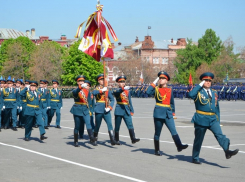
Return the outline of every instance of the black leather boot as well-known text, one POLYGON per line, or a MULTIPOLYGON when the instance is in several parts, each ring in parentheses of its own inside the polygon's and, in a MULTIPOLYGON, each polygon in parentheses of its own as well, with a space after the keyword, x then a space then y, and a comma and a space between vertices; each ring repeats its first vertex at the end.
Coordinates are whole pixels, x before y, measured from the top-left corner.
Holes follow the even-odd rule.
POLYGON ((174 141, 178 151, 179 152, 183 151, 182 150, 187 148, 189 146, 187 144, 185 145, 182 144, 180 139, 178 135, 177 133, 177 135, 173 135, 172 137, 174 141))
POLYGON ((119 132, 115 132, 115 137, 116 145, 121 145, 120 141, 119 140, 119 132))
POLYGON ((74 132, 74 145, 75 147, 79 147, 78 142, 78 134, 75 134, 74 132))
POLYGON ((140 139, 136 138, 135 137, 134 129, 129 129, 129 132, 131 140, 133 144, 140 141, 140 139))
POLYGON ((40 137, 40 140, 43 140, 49 138, 45 136, 44 135, 43 133, 40 137))
POLYGON ((155 155, 160 156, 162 155, 160 149, 160 144, 159 140, 154 140, 155 154, 155 155))
POLYGON ((108 131, 111 143, 111 145, 115 145, 116 143, 115 138, 114 140, 113 130, 109 130, 111 131, 108 131))
POLYGON ((96 132, 94 132, 94 137, 96 141, 95 140, 94 144, 97 145, 98 135, 98 133, 96 132))
POLYGON ((94 138, 94 134, 92 130, 93 129, 87 129, 88 135, 90 139, 90 143, 95 146, 98 144, 96 143, 95 142, 97 141, 95 137, 94 138))
MULTIPOLYGON (((226 159, 230 159, 231 157, 235 155, 239 152, 239 149, 236 149, 236 150, 229 150, 229 146, 228 146, 228 149, 225 152, 226 159)), ((229 144, 230 145, 230 144, 229 144)))

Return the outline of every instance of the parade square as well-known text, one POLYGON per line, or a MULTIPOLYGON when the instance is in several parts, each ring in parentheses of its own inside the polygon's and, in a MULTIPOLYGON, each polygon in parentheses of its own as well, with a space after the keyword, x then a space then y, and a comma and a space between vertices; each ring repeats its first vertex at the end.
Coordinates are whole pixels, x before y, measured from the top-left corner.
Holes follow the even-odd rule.
MULTIPOLYGON (((199 158, 203 165, 196 165, 192 163, 192 146, 194 138, 194 129, 193 125, 190 121, 195 111, 195 107, 193 101, 185 99, 183 100, 175 99, 176 113, 175 125, 183 144, 189 144, 189 148, 178 153, 170 133, 164 125, 160 139, 160 149, 164 154, 161 156, 155 156, 153 138, 154 133, 153 116, 153 110, 156 102, 151 98, 144 99, 132 98, 135 111, 133 120, 136 136, 142 139, 137 143, 132 145, 126 126, 122 122, 120 133, 121 146, 111 146, 106 125, 103 120, 98 136, 98 146, 90 145, 86 131, 84 139, 79 139, 79 148, 73 146, 73 136, 74 122, 72 114, 69 111, 73 104, 73 99, 63 99, 64 106, 61 112, 61 130, 53 127, 46 131, 47 140, 40 141, 38 128, 34 128, 31 138, 29 142, 24 141, 24 129, 18 129, 17 133, 10 129, 4 130, 0 133, 0 147, 1 151, 0 160, 0 171, 1 181, 7 182, 18 181, 36 182, 47 181, 87 181, 117 181, 187 181, 191 182, 200 181, 215 181, 219 182, 239 181, 243 181, 245 176, 244 172, 245 150, 245 138, 244 134, 245 124, 244 116, 245 110, 243 101, 220 101, 221 119, 222 131, 231 141, 231 149, 239 148, 240 150, 238 154, 227 160, 223 151, 210 131, 206 133, 199 158)), ((114 127, 114 115, 112 112, 112 122, 114 127)), ((54 117, 51 126, 56 122, 54 117)))

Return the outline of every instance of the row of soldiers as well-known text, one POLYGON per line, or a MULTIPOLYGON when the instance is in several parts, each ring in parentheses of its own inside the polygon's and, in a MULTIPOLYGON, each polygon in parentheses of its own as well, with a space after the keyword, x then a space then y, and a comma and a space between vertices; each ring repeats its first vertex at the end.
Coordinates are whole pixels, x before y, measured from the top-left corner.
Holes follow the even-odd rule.
POLYGON ((52 89, 48 89, 47 86, 50 83, 46 80, 40 80, 40 86, 38 89, 38 82, 34 81, 20 79, 14 80, 10 75, 6 81, 1 75, 0 82, 1 82, 0 95, 0 107, 1 111, 0 129, 8 129, 11 127, 13 131, 17 131, 17 128, 26 128, 25 138, 28 142, 31 128, 34 127, 39 127, 40 133, 41 134, 40 138, 43 139, 44 138, 45 130, 49 127, 53 117, 56 112, 56 128, 60 128, 60 109, 62 109, 62 91, 58 89, 59 82, 56 80, 52 80, 52 89))
MULTIPOLYGON (((229 100, 227 101, 234 100, 244 100, 245 102, 245 83, 241 84, 213 84, 212 87, 213 89, 217 90, 219 100, 229 100)), ((139 98, 150 98, 154 97, 154 95, 150 95, 146 92, 149 86, 149 84, 143 84, 145 85, 137 86, 132 86, 130 90, 132 97, 139 98)), ((169 84, 170 87, 172 87, 173 91, 174 98, 185 99, 183 98, 188 98, 188 93, 189 91, 192 87, 188 85, 181 85, 169 84)), ((196 86, 195 84, 194 88, 196 86)))
MULTIPOLYGON (((140 141, 135 135, 132 118, 134 111, 131 98, 130 87, 126 85, 126 76, 121 76, 117 78, 118 88, 114 88, 112 92, 108 88, 104 86, 104 74, 97 75, 98 86, 91 92, 90 90, 91 84, 84 75, 80 75, 76 78, 77 88, 73 90, 74 104, 70 111, 73 115, 75 124, 74 131, 74 146, 79 148, 78 137, 82 127, 83 130, 85 123, 91 144, 97 146, 98 134, 102 119, 104 119, 107 125, 111 145, 121 145, 119 138, 119 132, 122 119, 123 119, 128 129, 131 140, 133 144, 140 141), (114 100, 116 100, 116 104, 114 112, 115 118, 115 128, 113 133, 111 113, 114 105, 114 100), (95 113, 95 124, 93 129, 93 121, 92 117, 95 113)), ((220 112, 217 91, 211 89, 211 83, 214 77, 212 73, 207 72, 200 76, 201 83, 194 88, 191 88, 188 95, 191 99, 195 100, 196 111, 192 119, 195 129, 195 137, 193 146, 192 159, 194 164, 202 164, 199 160, 199 156, 203 140, 207 129, 212 131, 219 144, 224 150, 226 158, 229 159, 238 153, 239 149, 233 150, 229 150, 230 141, 222 132, 220 125, 220 112)), ((156 79, 147 89, 146 93, 149 95, 154 95, 156 103, 153 113, 154 125, 155 129, 154 138, 155 155, 160 156, 162 155, 160 148, 160 137, 162 128, 165 124, 170 132, 178 152, 188 148, 188 144, 182 144, 175 126, 174 118, 175 114, 175 106, 172 87, 168 87, 167 83, 170 79, 170 77, 165 71, 160 71, 156 79)))

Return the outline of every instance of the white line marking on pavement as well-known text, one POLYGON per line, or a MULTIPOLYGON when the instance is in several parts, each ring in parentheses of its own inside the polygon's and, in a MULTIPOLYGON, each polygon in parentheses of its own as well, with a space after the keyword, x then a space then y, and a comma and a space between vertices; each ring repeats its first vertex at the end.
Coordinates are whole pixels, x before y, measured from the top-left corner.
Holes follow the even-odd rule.
POLYGON ((56 157, 42 153, 35 151, 27 149, 13 145, 11 145, 3 143, 0 142, 0 146, 1 145, 9 147, 15 148, 26 151, 32 153, 36 154, 53 159, 68 163, 82 167, 90 169, 104 173, 119 177, 127 179, 132 181, 141 182, 146 182, 135 178, 134 178, 119 174, 105 170, 101 169, 86 165, 74 162, 64 159, 56 157))
MULTIPOLYGON (((206 148, 218 150, 224 150, 221 148, 219 148, 211 146, 202 146, 202 148, 206 148)), ((159 142, 166 143, 174 144, 174 142, 167 141, 163 141, 159 140, 161 141, 159 142)), ((153 139, 147 138, 141 138, 139 139, 153 141, 153 139)), ((131 138, 129 136, 119 135, 120 137, 129 138, 131 138)), ((72 129, 72 130, 75 128, 60 126, 63 128, 72 129)), ((108 135, 108 133, 104 133, 100 132, 99 133, 104 135, 108 135)), ((245 151, 239 151, 239 153, 244 153, 245 155, 245 151)), ((193 146, 193 144, 188 144, 189 146, 193 146)), ((236 144, 239 145, 244 145, 242 144, 236 144)), ((232 145, 231 145, 229 146, 234 146, 232 145)))

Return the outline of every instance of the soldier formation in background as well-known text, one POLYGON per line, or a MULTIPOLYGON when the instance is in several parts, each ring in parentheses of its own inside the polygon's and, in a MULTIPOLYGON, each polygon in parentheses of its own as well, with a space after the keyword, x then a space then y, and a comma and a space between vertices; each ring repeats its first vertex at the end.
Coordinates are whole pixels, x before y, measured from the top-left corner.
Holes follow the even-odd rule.
POLYGON ((61 111, 63 104, 62 98, 64 94, 62 90, 69 93, 74 98, 74 103, 70 111, 73 115, 74 119, 74 146, 79 147, 78 139, 83 138, 84 132, 84 126, 86 126, 91 145, 97 146, 98 135, 102 120, 106 122, 111 145, 121 145, 119 138, 120 125, 123 119, 129 131, 130 140, 134 144, 141 140, 135 137, 133 122, 134 109, 131 97, 144 98, 155 97, 156 103, 153 113, 154 125, 155 129, 154 138, 155 156, 161 156, 160 145, 160 136, 163 125, 165 124, 170 132, 179 153, 189 146, 182 143, 176 129, 174 120, 175 112, 175 107, 174 98, 184 99, 185 98, 194 99, 196 110, 192 120, 195 128, 195 138, 193 148, 193 163, 200 164, 199 155, 204 136, 207 129, 211 130, 218 142, 225 152, 227 160, 240 151, 237 149, 233 151, 229 149, 230 141, 222 132, 220 126, 220 119, 219 100, 245 100, 245 85, 227 85, 213 84, 211 90, 211 85, 214 75, 208 72, 201 75, 200 79, 202 82, 198 85, 193 86, 175 85, 166 85, 170 81, 170 77, 166 72, 160 71, 156 80, 152 84, 133 87, 126 86, 126 76, 119 76, 116 80, 118 87, 109 89, 108 87, 104 87, 104 74, 97 75, 98 86, 91 90, 91 82, 83 75, 76 76, 77 87, 71 89, 67 88, 59 89, 59 82, 53 79, 51 89, 46 88, 49 82, 46 80, 40 80, 40 86, 38 89, 38 82, 34 81, 18 79, 16 81, 9 76, 7 80, 1 77, 0 100, 0 108, 2 112, 0 114, 0 129, 8 129, 11 127, 13 131, 17 131, 17 127, 25 129, 25 135, 24 140, 29 142, 33 128, 39 128, 40 134, 40 140, 48 139, 45 135, 50 126, 53 117, 56 112, 56 120, 55 127, 60 130, 61 111), (113 129, 111 112, 116 99, 116 104, 114 112, 115 118, 115 128, 113 129), (95 125, 94 122, 94 114, 95 116, 95 125))

